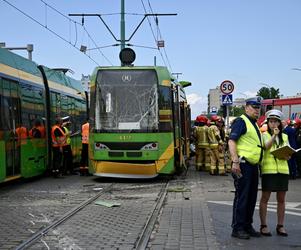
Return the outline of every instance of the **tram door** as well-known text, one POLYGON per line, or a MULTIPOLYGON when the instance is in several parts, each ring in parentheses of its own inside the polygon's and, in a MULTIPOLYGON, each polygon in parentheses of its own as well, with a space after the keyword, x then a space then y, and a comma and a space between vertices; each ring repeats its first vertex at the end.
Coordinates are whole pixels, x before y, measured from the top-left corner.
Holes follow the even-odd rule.
POLYGON ((21 126, 20 98, 19 95, 19 83, 6 79, 2 79, 1 109, 1 115, 4 143, 5 141, 5 153, 6 177, 9 177, 19 175, 21 170, 20 168, 21 150, 21 141, 17 134, 18 130, 21 126))

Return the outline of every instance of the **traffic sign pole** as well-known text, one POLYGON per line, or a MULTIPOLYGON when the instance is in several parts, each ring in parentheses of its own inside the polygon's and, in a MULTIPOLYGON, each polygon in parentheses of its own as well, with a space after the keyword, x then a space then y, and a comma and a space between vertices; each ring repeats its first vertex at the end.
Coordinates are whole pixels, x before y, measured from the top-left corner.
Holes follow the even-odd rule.
POLYGON ((227 105, 226 108, 226 128, 229 129, 229 105, 227 105))

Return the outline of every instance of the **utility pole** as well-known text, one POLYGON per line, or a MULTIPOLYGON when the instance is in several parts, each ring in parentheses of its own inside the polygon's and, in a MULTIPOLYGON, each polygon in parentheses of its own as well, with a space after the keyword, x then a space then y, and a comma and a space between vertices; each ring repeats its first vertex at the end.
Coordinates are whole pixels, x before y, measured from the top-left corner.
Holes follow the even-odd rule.
POLYGON ((124 49, 125 47, 125 0, 121 0, 121 13, 120 30, 120 50, 124 49))
POLYGON ((32 60, 33 44, 27 44, 27 46, 25 47, 6 47, 6 44, 4 43, 0 43, 0 47, 3 48, 7 49, 8 50, 27 50, 28 54, 28 59, 32 61, 32 60))
MULTIPOLYGON (((154 13, 150 14, 144 14, 144 16, 140 22, 130 36, 126 40, 125 35, 125 0, 121 0, 121 9, 120 30, 120 39, 118 39, 108 25, 103 18, 101 14, 79 14, 73 13, 75 14, 69 14, 69 16, 81 16, 83 21, 85 16, 94 16, 99 18, 100 20, 104 25, 114 39, 115 41, 119 42, 118 44, 114 44, 109 46, 105 46, 89 49, 85 45, 81 45, 80 50, 80 51, 84 53, 88 50, 90 50, 105 47, 116 46, 120 45, 120 49, 121 51, 125 48, 126 44, 127 46, 132 46, 131 44, 127 44, 125 43, 130 41, 142 24, 147 17, 154 16, 156 17, 161 16, 173 16, 178 15, 174 13, 168 14, 158 14, 154 13)), ((157 46, 160 47, 164 47, 164 41, 158 41, 157 46)))

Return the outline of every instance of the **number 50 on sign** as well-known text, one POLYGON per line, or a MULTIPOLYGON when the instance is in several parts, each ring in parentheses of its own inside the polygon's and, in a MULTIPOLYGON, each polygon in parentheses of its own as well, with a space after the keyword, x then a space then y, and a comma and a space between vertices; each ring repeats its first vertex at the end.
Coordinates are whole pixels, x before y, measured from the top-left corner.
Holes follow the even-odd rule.
POLYGON ((230 94, 232 93, 234 89, 234 85, 231 81, 227 80, 223 81, 220 85, 220 89, 223 94, 230 94))

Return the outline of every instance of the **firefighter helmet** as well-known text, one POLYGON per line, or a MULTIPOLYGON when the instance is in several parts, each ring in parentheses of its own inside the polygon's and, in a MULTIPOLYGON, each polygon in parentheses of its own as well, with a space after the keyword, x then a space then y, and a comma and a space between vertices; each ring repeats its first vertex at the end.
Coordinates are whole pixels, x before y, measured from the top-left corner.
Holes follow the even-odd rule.
POLYGON ((203 115, 199 115, 198 117, 197 115, 196 121, 201 122, 207 124, 208 118, 207 117, 203 115))

